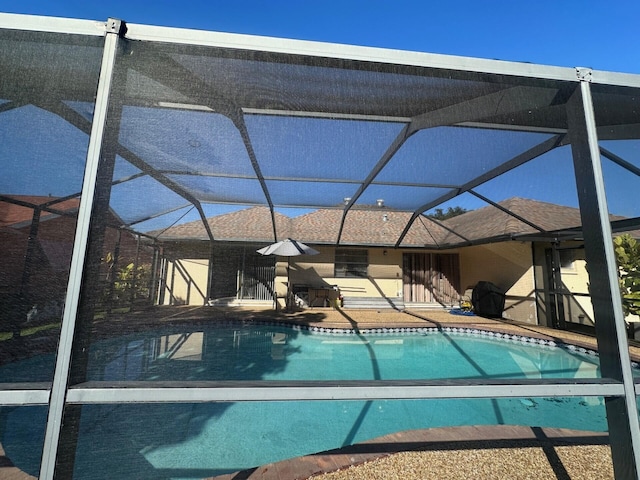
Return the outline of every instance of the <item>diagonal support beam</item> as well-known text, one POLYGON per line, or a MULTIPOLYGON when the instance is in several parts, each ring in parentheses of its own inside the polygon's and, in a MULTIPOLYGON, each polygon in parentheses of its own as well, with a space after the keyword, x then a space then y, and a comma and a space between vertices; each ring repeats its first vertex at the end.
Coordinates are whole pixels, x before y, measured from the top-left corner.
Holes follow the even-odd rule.
MULTIPOLYGON (((421 130, 442 126, 448 126, 463 122, 476 121, 499 114, 505 114, 532 108, 545 107, 553 103, 558 93, 558 89, 550 88, 530 87, 518 86, 465 101, 414 117, 399 134, 345 206, 336 243, 339 245, 347 213, 369 185, 374 181, 376 177, 410 136, 421 130)), ((396 244, 396 247, 408 231, 408 227, 396 244)), ((414 215, 409 223, 413 223, 418 215, 414 215)))
POLYGON ((229 118, 239 131, 252 166, 261 187, 270 210, 274 237, 277 242, 277 236, 274 205, 272 200, 253 147, 244 119, 244 115, 241 108, 233 100, 229 100, 225 94, 217 91, 210 85, 186 68, 162 53, 158 52, 165 59, 162 63, 162 75, 156 75, 154 70, 158 66, 138 61, 130 67, 144 74, 148 74, 158 82, 200 104, 209 106, 216 112, 229 118))
POLYGON ((19 108, 27 104, 26 102, 13 101, 9 101, 2 104, 0 104, 0 113, 1 113, 15 109, 19 108))
POLYGON ((471 189, 468 192, 483 201, 498 209, 504 213, 515 218, 520 221, 533 228, 541 233, 546 233, 548 232, 537 225, 529 221, 523 217, 515 213, 484 196, 471 189))
POLYGON ((411 134, 419 130, 440 126, 451 125, 463 122, 474 122, 489 117, 549 106, 553 103, 558 93, 558 89, 535 87, 517 86, 455 104, 435 111, 422 114, 412 119, 411 124, 411 134))
MULTIPOLYGON (((421 219, 426 219, 444 229, 463 240, 463 245, 470 245, 473 243, 468 239, 459 233, 447 226, 443 223, 433 218, 429 217, 422 216, 421 219)), ((440 246, 434 238, 434 241, 439 248, 440 246)), ((424 220, 423 223, 424 225, 424 220)), ((426 224, 425 227, 426 229, 426 224)))
POLYGON ((76 197, 80 195, 75 194, 60 198, 55 199, 46 203, 38 204, 27 202, 4 195, 0 194, 0 202, 4 202, 17 205, 31 209, 39 209, 55 215, 64 216, 71 216, 75 214, 68 210, 59 210, 51 207, 51 206, 76 197))
POLYGON ((348 202, 344 209, 337 237, 336 241, 336 245, 340 244, 340 239, 342 234, 347 214, 351 208, 369 185, 373 182, 376 177, 410 136, 410 124, 407 124, 397 136, 368 175, 364 181, 348 202))
POLYGON ((271 198, 267 185, 256 156, 252 144, 246 125, 244 121, 244 115, 239 107, 235 112, 231 114, 230 118, 240 133, 242 139, 246 149, 256 176, 260 184, 269 207, 271 218, 274 238, 274 242, 278 241, 277 230, 276 226, 274 205, 271 198))
POLYGON ((423 205, 414 211, 414 212, 397 241, 395 247, 399 247, 402 241, 408 232, 416 218, 424 212, 480 185, 496 177, 540 156, 557 147, 562 141, 565 135, 564 134, 554 136, 547 140, 518 155, 510 160, 461 186, 451 192, 423 205))
POLYGON ((215 241, 214 236, 207 219, 205 213, 199 200, 191 194, 185 190, 177 183, 165 176, 159 173, 131 151, 120 145, 118 145, 116 149, 118 155, 130 162, 130 163, 146 173, 151 177, 189 202, 196 208, 203 223, 208 236, 212 243, 215 241))
POLYGON ((600 146, 600 153, 607 158, 628 171, 636 175, 636 176, 640 176, 640 168, 629 162, 625 160, 621 157, 600 146))
MULTIPOLYGON (((214 237, 201 204, 198 199, 188 192, 181 186, 156 170, 139 157, 122 145, 118 144, 116 147, 116 154, 123 158, 140 170, 192 204, 194 205, 200 216, 211 242, 215 241, 214 237)), ((91 128, 91 122, 63 103, 56 103, 52 105, 43 105, 44 108, 60 116, 77 128, 85 133, 90 134, 91 128)))

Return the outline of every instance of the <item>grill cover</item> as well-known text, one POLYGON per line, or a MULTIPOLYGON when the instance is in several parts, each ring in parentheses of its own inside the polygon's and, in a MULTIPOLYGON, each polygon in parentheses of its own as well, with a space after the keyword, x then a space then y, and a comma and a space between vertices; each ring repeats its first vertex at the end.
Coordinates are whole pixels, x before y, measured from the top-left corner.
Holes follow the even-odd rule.
POLYGON ((472 303, 475 313, 481 316, 493 318, 500 318, 504 309, 505 301, 505 294, 503 290, 491 282, 485 281, 479 281, 472 291, 472 303))

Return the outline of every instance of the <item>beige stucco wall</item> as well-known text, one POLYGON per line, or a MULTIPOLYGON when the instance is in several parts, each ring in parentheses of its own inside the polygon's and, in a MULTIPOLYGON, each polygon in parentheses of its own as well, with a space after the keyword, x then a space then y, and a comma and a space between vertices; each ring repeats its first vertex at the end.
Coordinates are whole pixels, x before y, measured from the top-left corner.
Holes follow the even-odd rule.
POLYGON ((561 277, 564 288, 574 295, 568 299, 565 299, 564 306, 566 320, 571 322, 589 325, 593 325, 593 321, 594 315, 590 297, 579 295, 577 294, 588 294, 588 283, 589 279, 586 267, 586 261, 583 259, 575 259, 571 268, 561 268, 561 277))
MULTIPOLYGON (((334 273, 335 248, 331 247, 317 247, 319 254, 314 256, 284 257, 277 258, 276 267, 275 289, 282 307, 287 291, 287 268, 289 264, 289 274, 292 287, 296 285, 306 285, 322 289, 332 290, 335 285, 344 295, 358 297, 402 297, 402 250, 375 248, 368 249, 369 261, 369 278, 335 278, 334 273)), ((173 303, 193 305, 203 305, 206 299, 200 292, 205 292, 207 283, 208 263, 207 259, 186 258, 178 261, 187 274, 188 281, 175 271, 173 261, 168 261, 168 272, 164 298, 164 305, 171 301, 170 289, 173 281, 173 303)), ((334 300, 338 293, 329 292, 330 298, 334 300)))
POLYGON ((506 291, 505 309, 503 316, 510 319, 531 323, 537 323, 536 312, 533 266, 531 244, 516 241, 467 247, 459 250, 461 270, 461 287, 463 291, 474 286, 480 281, 489 281, 506 291))
POLYGON ((173 261, 167 261, 167 280, 164 289, 164 300, 163 304, 186 305, 204 305, 206 300, 205 295, 207 285, 208 265, 208 260, 204 259, 182 259, 173 261))
MULTIPOLYGON (((402 260, 403 250, 390 248, 369 248, 369 278, 334 278, 334 247, 318 247, 319 255, 285 258, 279 258, 276 264, 275 288, 282 307, 287 291, 287 263, 292 286, 305 285, 327 290, 331 300, 337 295, 332 289, 335 284, 344 296, 382 298, 402 297, 402 260)), ((477 284, 481 280, 490 281, 507 291, 507 297, 504 317, 535 324, 536 316, 533 273, 530 244, 518 242, 503 242, 448 251, 446 253, 458 253, 460 258, 460 279, 461 293, 477 284)), ((208 263, 206 259, 189 258, 179 260, 187 278, 177 274, 172 277, 173 262, 168 262, 168 275, 164 298, 165 305, 170 301, 169 289, 173 281, 173 296, 176 302, 192 305, 201 305, 205 303, 204 294, 207 283, 208 263)))
MULTIPOLYGON (((318 247, 319 255, 293 257, 289 258, 291 285, 306 285, 314 287, 331 289, 335 284, 344 296, 365 297, 395 297, 402 296, 402 251, 393 249, 373 248, 368 249, 369 265, 368 270, 369 278, 334 278, 334 271, 335 249, 331 247, 318 247)), ((281 297, 286 296, 286 275, 287 259, 279 259, 276 270, 276 290, 281 297)))

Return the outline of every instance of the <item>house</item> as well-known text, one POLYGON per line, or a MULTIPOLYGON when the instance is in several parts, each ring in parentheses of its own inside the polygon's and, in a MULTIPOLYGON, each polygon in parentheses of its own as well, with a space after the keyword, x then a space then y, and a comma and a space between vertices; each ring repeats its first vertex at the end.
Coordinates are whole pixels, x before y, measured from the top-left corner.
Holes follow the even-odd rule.
POLYGON ((64 299, 64 293, 67 283, 75 230, 75 218, 79 205, 79 198, 61 199, 45 196, 24 196, 12 195, 0 197, 0 240, 5 249, 5 253, 0 260, 0 291, 6 300, 3 317, 15 309, 26 310, 39 309, 41 313, 45 307, 49 309, 60 309, 64 299))
MULTIPOLYGON (((27 314, 31 320, 36 314, 39 318, 59 316, 61 312, 69 276, 76 226, 77 213, 80 203, 79 197, 59 198, 48 196, 18 195, 0 195, 0 242, 3 246, 3 254, 0 258, 0 293, 4 300, 0 315, 1 321, 10 323, 23 320, 27 314)), ((103 280, 108 280, 109 269, 116 269, 131 262, 150 263, 151 255, 148 249, 140 248, 136 237, 126 230, 124 234, 118 228, 107 228, 103 245, 103 280), (113 259, 117 250, 119 259, 113 259), (104 261, 111 258, 109 265, 104 261)), ((114 226, 122 223, 112 212, 110 220, 114 226)))
MULTIPOLYGON (((513 198, 439 222, 420 215, 396 246, 412 213, 379 206, 361 206, 350 209, 342 226, 342 208, 324 208, 293 218, 276 213, 274 218, 279 236, 299 239, 319 250, 319 255, 286 259, 260 256, 255 250, 273 242, 273 228, 268 207, 253 207, 207 219, 216 241, 212 243, 201 221, 178 225, 150 234, 162 248, 162 259, 154 282, 159 288, 154 296, 157 303, 202 305, 209 302, 249 305, 284 305, 288 279, 298 304, 313 307, 335 305, 339 296, 345 308, 449 308, 456 305, 481 281, 489 281, 505 292, 504 318, 556 326, 566 323, 592 325, 593 313, 590 300, 578 209, 522 198, 513 198)), ((6 300, 2 317, 10 317, 17 307, 21 316, 34 306, 56 310, 63 304, 70 264, 79 198, 5 195, 0 196, 0 237, 6 253, 0 261, 0 291, 6 300)), ((148 241, 142 245, 130 231, 107 227, 103 249, 103 281, 115 282, 115 270, 139 260, 150 272, 153 253, 148 241)), ((111 226, 123 224, 112 212, 111 226)))
POLYGON ((349 211, 337 246, 342 209, 320 209, 292 219, 276 213, 277 230, 283 236, 297 239, 318 249, 319 255, 284 258, 262 257, 256 250, 274 241, 267 207, 255 207, 210 218, 208 222, 216 240, 212 246, 202 222, 185 223, 157 233, 164 250, 160 303, 201 305, 210 300, 244 305, 273 302, 276 297, 282 306, 288 277, 299 304, 314 306, 330 306, 340 292, 345 307, 448 308, 458 305, 462 296, 468 295, 479 281, 490 281, 505 293, 504 318, 558 326, 562 321, 592 325, 593 314, 588 294, 586 265, 580 234, 579 209, 522 198, 510 199, 439 222, 422 215, 415 221, 399 246, 394 245, 412 213, 380 207, 359 207, 349 211))

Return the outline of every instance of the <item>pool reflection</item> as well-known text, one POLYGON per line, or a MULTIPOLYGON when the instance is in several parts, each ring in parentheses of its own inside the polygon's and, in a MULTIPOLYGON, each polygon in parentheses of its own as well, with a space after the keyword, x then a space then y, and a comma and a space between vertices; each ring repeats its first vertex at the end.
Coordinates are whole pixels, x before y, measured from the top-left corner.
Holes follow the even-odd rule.
POLYGON ((453 334, 442 332, 365 334, 342 331, 317 333, 284 326, 250 325, 200 327, 191 330, 179 329, 141 333, 100 341, 93 344, 89 354, 88 379, 92 381, 182 381, 259 380, 385 380, 473 379, 480 378, 505 379, 578 378, 596 378, 600 376, 598 358, 595 353, 571 347, 534 344, 523 340, 489 338, 485 335, 453 334))

